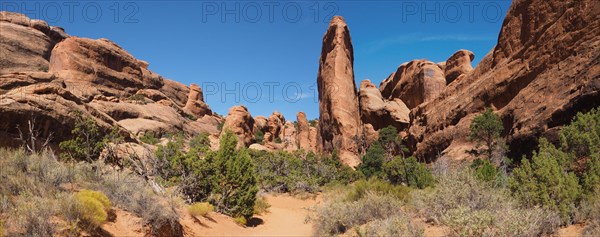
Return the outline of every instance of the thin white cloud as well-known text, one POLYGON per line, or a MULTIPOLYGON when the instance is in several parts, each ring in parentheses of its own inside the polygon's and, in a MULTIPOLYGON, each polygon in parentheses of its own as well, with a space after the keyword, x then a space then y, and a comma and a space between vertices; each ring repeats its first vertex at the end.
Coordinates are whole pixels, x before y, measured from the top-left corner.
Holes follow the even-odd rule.
POLYGON ((398 45, 403 44, 424 42, 447 41, 492 41, 496 39, 492 37, 479 35, 457 34, 433 35, 424 35, 420 33, 414 33, 393 37, 388 38, 381 40, 372 42, 368 50, 370 52, 374 52, 393 45, 398 45))

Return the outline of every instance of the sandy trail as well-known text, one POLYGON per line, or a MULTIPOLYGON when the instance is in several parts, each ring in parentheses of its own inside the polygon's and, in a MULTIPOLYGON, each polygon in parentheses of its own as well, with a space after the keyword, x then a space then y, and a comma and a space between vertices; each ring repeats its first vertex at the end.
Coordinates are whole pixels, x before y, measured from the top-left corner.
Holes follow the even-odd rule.
POLYGON ((187 215, 183 216, 182 223, 187 236, 312 236, 312 224, 304 222, 309 213, 308 209, 320 203, 320 198, 303 200, 286 195, 275 195, 269 194, 264 197, 271 206, 268 213, 256 217, 263 222, 255 227, 243 227, 235 223, 230 217, 216 213, 211 213, 208 218, 200 218, 197 220, 187 215))

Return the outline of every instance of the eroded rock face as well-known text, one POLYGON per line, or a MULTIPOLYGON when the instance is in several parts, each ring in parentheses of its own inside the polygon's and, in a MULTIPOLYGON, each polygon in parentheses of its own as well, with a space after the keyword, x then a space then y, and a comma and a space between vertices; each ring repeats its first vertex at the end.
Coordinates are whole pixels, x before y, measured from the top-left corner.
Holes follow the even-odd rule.
POLYGON ((462 75, 466 75, 470 73, 473 69, 470 63, 474 60, 474 55, 471 51, 462 49, 458 51, 451 56, 446 62, 443 69, 447 84, 452 82, 462 75))
POLYGON ((201 88, 197 85, 192 83, 189 87, 190 91, 187 102, 184 108, 183 109, 187 112, 197 117, 201 117, 205 115, 210 115, 213 113, 212 112, 206 103, 204 103, 203 98, 203 94, 201 88))
MULTIPOLYGON (((272 135, 270 138, 274 139, 277 137, 281 139, 282 139, 282 135, 283 127, 285 123, 285 119, 283 115, 279 112, 275 111, 268 118, 267 122, 268 132, 272 135)), ((266 141, 270 142, 275 140, 266 140, 266 141)))
POLYGON ((374 129, 378 130, 389 125, 393 126, 400 130, 407 128, 410 121, 409 115, 410 111, 404 103, 399 99, 393 99, 392 101, 384 100, 378 88, 369 80, 363 80, 360 85, 359 95, 361 119, 364 124, 371 124, 374 129))
POLYGON ((0 74, 25 72, 32 71, 48 71, 50 54, 54 45, 68 36, 60 28, 50 27, 46 22, 39 20, 32 20, 23 14, 2 11, 0 14, 0 45, 0 74))
POLYGON ((306 114, 303 112, 299 112, 297 113, 298 133, 298 142, 299 148, 304 150, 307 151, 313 151, 311 147, 310 140, 310 126, 307 119, 306 118, 306 114))
POLYGON ((396 98, 402 100, 406 105, 410 109, 414 108, 421 104, 435 99, 444 89, 446 85, 446 80, 440 66, 432 62, 425 60, 415 60, 403 64, 398 68, 396 72, 391 75, 380 84, 380 90, 383 98, 390 100, 396 98))
POLYGON ((261 131, 264 133, 268 132, 267 120, 268 119, 263 116, 257 116, 253 119, 255 120, 254 127, 254 133, 261 131))
POLYGON ((229 111, 224 123, 221 134, 228 130, 232 131, 234 133, 238 136, 238 147, 248 146, 254 142, 254 135, 253 130, 254 124, 254 120, 248 110, 245 106, 233 106, 229 111))
POLYGON ((309 143, 310 151, 317 152, 319 151, 319 147, 318 146, 320 143, 319 128, 318 124, 314 127, 310 127, 309 130, 309 143))
POLYGON ((285 150, 289 151, 293 151, 298 150, 298 146, 297 137, 298 135, 297 130, 295 126, 292 122, 288 121, 284 124, 283 130, 282 137, 282 143, 285 144, 285 150))
POLYGON ((323 43, 317 80, 318 84, 319 100, 321 146, 324 152, 332 152, 335 148, 339 152, 342 162, 351 166, 359 165, 360 161, 358 154, 361 148, 357 143, 362 137, 362 128, 360 120, 356 87, 354 80, 353 65, 354 57, 350 34, 347 25, 342 17, 335 16, 331 21, 323 39, 323 43))
POLYGON ((220 118, 212 116, 208 113, 196 120, 190 120, 183 108, 190 96, 198 105, 202 102, 201 93, 193 94, 188 87, 180 83, 165 79, 159 75, 148 70, 148 63, 134 58, 126 51, 111 41, 103 39, 96 40, 67 36, 61 27, 51 27, 44 21, 30 19, 23 15, 15 13, 0 12, 0 67, 0 91, 1 133, 0 146, 15 146, 18 135, 17 126, 24 130, 27 122, 35 120, 35 126, 40 129, 42 139, 52 134, 54 144, 70 138, 77 113, 95 119, 102 131, 107 131, 113 126, 119 127, 128 141, 132 141, 136 135, 151 131, 158 135, 170 132, 182 131, 189 134, 197 134, 203 132, 216 133, 220 118))
POLYGON ((470 74, 452 83, 437 98, 411 112, 412 123, 409 132, 409 144, 417 157, 432 160, 445 150, 453 150, 452 144, 458 144, 464 132, 469 130, 469 119, 490 106, 501 116, 511 153, 510 157, 517 157, 534 149, 538 137, 543 136, 569 122, 578 111, 585 111, 600 105, 600 34, 600 22, 597 17, 600 13, 600 5, 594 0, 572 1, 515 0, 512 4, 503 23, 497 45, 482 60, 470 74))

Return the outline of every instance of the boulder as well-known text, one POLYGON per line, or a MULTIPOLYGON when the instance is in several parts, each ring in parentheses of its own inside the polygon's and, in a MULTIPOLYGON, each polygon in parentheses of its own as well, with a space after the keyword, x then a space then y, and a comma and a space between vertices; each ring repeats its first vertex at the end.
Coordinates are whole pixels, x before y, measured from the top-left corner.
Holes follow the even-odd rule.
POLYGON ((470 73, 473 69, 471 63, 474 59, 474 55, 471 51, 462 49, 458 51, 448 58, 445 64, 443 69, 447 84, 449 84, 458 78, 462 75, 466 75, 470 73))
POLYGON ((210 115, 213 113, 212 112, 208 106, 208 105, 204 103, 203 98, 203 94, 201 89, 198 85, 194 84, 191 84, 189 88, 189 93, 188 98, 186 104, 183 109, 185 111, 188 113, 197 117, 201 117, 205 115, 210 115))
POLYGON ((260 151, 264 151, 270 152, 274 151, 270 148, 260 144, 254 143, 249 146, 249 149, 260 151))
POLYGON ((374 129, 378 130, 389 125, 395 126, 399 131, 407 128, 410 121, 409 115, 410 111, 404 103, 400 99, 394 98, 392 101, 384 100, 378 88, 369 80, 363 80, 360 85, 359 95, 361 119, 364 124, 371 124, 374 129))
POLYGON ((248 110, 245 106, 233 106, 229 111, 224 123, 221 134, 224 134, 225 131, 229 130, 236 134, 238 138, 238 147, 246 147, 254 142, 254 134, 253 132, 254 120, 248 110))
MULTIPOLYGON (((272 135, 270 139, 280 138, 282 141, 282 130, 285 123, 285 119, 283 115, 279 112, 275 111, 268 118, 267 122, 268 132, 272 135)), ((275 141, 273 140, 264 140, 267 141, 275 141)))
POLYGON ((263 116, 257 116, 253 119, 255 120, 254 127, 254 133, 258 132, 259 131, 263 132, 263 134, 267 132, 268 132, 268 125, 267 118, 266 118, 263 116))
POLYGON ((319 97, 320 125, 321 147, 324 152, 331 152, 336 148, 339 153, 341 161, 346 164, 352 166, 357 166, 360 162, 359 153, 362 148, 357 143, 362 137, 362 128, 360 119, 357 95, 353 69, 354 57, 350 34, 346 23, 342 17, 338 16, 334 16, 329 25, 323 39, 322 49, 321 53, 317 80, 319 97))
POLYGON ((380 84, 380 90, 383 98, 386 99, 391 100, 395 98, 402 100, 406 105, 410 109, 414 108, 421 104, 435 99, 444 89, 446 85, 446 80, 443 72, 437 64, 426 60, 413 60, 413 61, 406 63, 400 65, 395 73, 394 73, 380 84))

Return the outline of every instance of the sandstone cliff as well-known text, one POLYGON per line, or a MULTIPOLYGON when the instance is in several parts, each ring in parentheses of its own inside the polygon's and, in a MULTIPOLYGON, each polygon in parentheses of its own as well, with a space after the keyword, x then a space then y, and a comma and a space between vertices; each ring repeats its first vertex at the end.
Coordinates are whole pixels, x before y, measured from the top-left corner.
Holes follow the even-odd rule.
MULTIPOLYGON (((579 111, 585 111, 600 105, 600 35, 596 32, 600 32, 600 6, 595 0, 567 1, 514 0, 502 25, 497 44, 482 60, 476 68, 461 79, 456 79, 435 99, 412 110, 408 142, 416 156, 426 160, 432 160, 451 151, 463 141, 468 132, 470 121, 474 115, 483 111, 485 107, 492 107, 502 118, 504 125, 504 134, 510 147, 511 157, 519 157, 535 148, 538 136, 550 136, 568 121, 579 111)), ((453 155, 464 155, 464 151, 453 155)))
POLYGON ((113 126, 117 126, 132 139, 139 134, 152 131, 159 135, 166 133, 183 131, 189 134, 204 132, 217 133, 216 127, 220 118, 212 116, 210 109, 203 101, 201 89, 194 85, 188 87, 180 83, 166 79, 148 69, 148 63, 137 59, 113 42, 105 39, 95 40, 68 36, 61 28, 48 26, 44 21, 32 20, 21 14, 5 12, 0 12, 0 105, 0 138, 0 146, 17 146, 18 129, 25 131, 26 122, 35 119, 35 127, 40 130, 40 136, 45 138, 52 135, 54 144, 69 138, 74 124, 76 114, 80 113, 95 118, 102 129, 106 131, 113 126))

